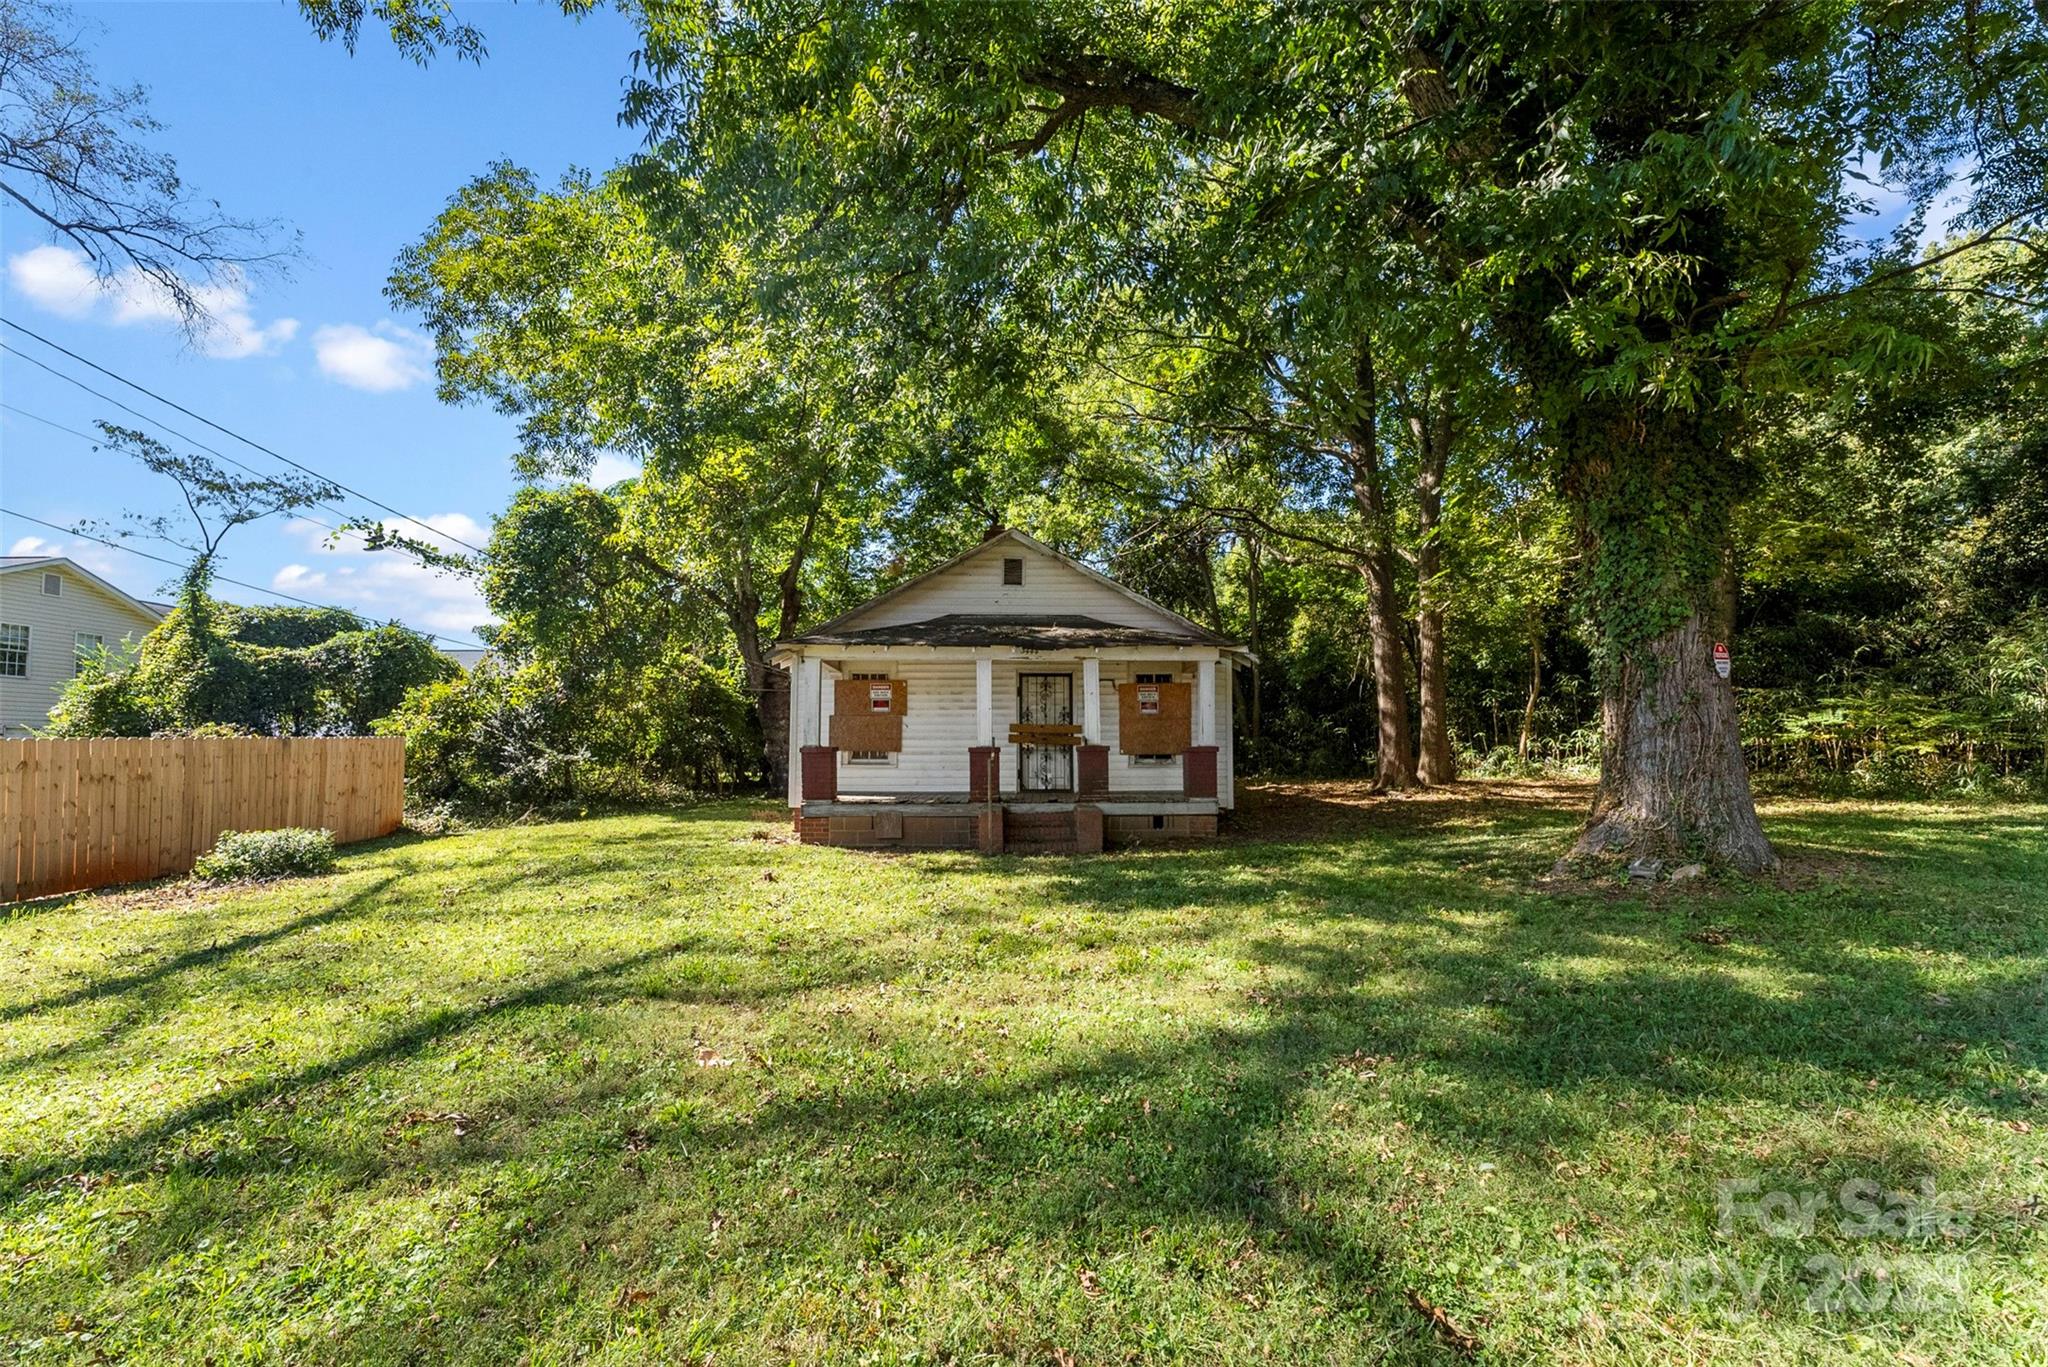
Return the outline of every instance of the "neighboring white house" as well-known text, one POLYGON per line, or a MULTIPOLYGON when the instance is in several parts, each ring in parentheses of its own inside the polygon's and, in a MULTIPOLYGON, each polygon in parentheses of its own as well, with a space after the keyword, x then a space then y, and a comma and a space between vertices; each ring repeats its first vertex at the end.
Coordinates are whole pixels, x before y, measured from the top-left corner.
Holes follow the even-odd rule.
POLYGON ((967 553, 833 620, 778 644, 773 658, 793 674, 788 801, 804 841, 854 845, 978 847, 985 850, 1094 850, 1109 841, 1215 834, 1218 814, 1234 805, 1233 666, 1253 659, 1241 645, 1189 621, 1021 532, 1003 530, 967 553))
POLYGON ((168 605, 137 599, 66 558, 50 556, 0 556, 0 735, 18 738, 43 725, 62 688, 77 672, 79 658, 102 646, 115 650, 132 649, 168 614, 168 605))

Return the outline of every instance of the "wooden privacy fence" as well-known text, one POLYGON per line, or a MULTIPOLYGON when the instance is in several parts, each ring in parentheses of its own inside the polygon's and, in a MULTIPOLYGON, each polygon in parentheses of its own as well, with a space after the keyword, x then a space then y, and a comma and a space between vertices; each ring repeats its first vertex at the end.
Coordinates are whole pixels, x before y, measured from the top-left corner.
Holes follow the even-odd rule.
POLYGON ((403 738, 232 738, 0 740, 0 902, 186 872, 224 831, 300 827, 329 829, 340 843, 390 834, 403 819, 403 738))

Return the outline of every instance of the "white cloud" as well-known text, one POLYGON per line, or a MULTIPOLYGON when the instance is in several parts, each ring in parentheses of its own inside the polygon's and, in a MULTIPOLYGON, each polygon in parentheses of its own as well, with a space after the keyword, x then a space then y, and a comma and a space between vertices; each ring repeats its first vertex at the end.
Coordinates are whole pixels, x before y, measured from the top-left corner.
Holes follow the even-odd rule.
MULTIPOLYGON (((9 285, 39 308, 73 319, 94 318, 115 326, 181 324, 184 318, 169 288, 133 266, 102 280, 81 251, 48 243, 14 255, 7 261, 9 285)), ((240 275, 228 270, 212 283, 190 286, 191 294, 207 317, 194 341, 203 354, 227 359, 273 354, 297 335, 299 322, 287 317, 260 324, 252 313, 247 285, 240 275)))
MULTIPOLYGON (((270 586, 280 592, 348 607, 375 621, 396 618, 416 628, 473 639, 478 624, 494 621, 473 580, 433 570, 399 551, 366 552, 362 537, 352 532, 335 536, 326 527, 296 518, 284 530, 304 545, 306 561, 285 564, 272 577, 270 586)), ((396 527, 423 540, 439 542, 445 549, 462 550, 450 537, 485 545, 489 529, 465 513, 440 513, 421 518, 440 536, 407 522, 396 527)))
POLYGON ((624 480, 637 479, 642 473, 642 464, 609 452, 599 454, 596 458, 590 479, 591 484, 601 490, 624 480))
POLYGON ((431 350, 424 336, 385 320, 367 328, 350 324, 322 326, 311 335, 319 368, 331 379, 354 388, 372 392, 391 392, 405 389, 429 378, 431 350))
POLYGON ((15 255, 8 260, 8 276, 12 287, 42 309, 68 317, 83 317, 89 314, 105 292, 83 253, 53 245, 43 245, 15 255))
POLYGON ((67 558, 136 597, 150 598, 157 592, 168 570, 93 542, 83 541, 60 541, 34 535, 18 537, 5 552, 11 556, 59 556, 67 558))

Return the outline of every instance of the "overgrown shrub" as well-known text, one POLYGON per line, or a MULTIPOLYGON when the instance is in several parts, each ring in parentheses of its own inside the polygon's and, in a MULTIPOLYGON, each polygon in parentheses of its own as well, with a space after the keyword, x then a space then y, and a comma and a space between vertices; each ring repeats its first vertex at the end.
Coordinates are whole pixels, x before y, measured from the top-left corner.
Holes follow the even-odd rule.
POLYGON ((202 880, 215 882, 326 873, 331 870, 336 855, 332 831, 300 828, 286 828, 273 830, 224 833, 212 848, 196 862, 192 873, 202 880))
POLYGON ((368 734, 373 721, 394 709, 409 689, 456 675, 458 668, 423 636, 397 625, 370 627, 353 614, 338 609, 248 608, 188 597, 145 639, 132 663, 106 657, 88 659, 51 713, 49 734, 68 737, 153 735, 215 725, 261 735, 368 734))
POLYGON ((489 660, 468 675, 413 690, 398 709, 375 725, 379 733, 406 736, 408 794, 417 803, 450 801, 469 806, 541 806, 560 802, 645 800, 717 789, 745 770, 759 748, 749 726, 746 706, 728 678, 678 650, 649 669, 569 676, 539 661, 516 667, 489 660))

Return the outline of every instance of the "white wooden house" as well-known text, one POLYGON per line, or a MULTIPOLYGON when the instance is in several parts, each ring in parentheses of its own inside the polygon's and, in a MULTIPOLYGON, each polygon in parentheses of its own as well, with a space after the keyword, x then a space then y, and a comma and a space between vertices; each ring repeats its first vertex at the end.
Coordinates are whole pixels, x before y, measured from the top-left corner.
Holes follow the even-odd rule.
POLYGON ((1106 842, 1215 835, 1219 814, 1234 806, 1233 676, 1250 652, 1018 531, 1002 531, 950 562, 808 632, 778 643, 774 659, 793 674, 788 802, 802 840, 840 845, 1093 851, 1106 842))
POLYGON ((116 652, 132 651, 169 611, 169 605, 137 599, 67 558, 55 556, 0 556, 0 736, 23 737, 46 723, 51 708, 79 668, 80 658, 103 647, 116 652))

